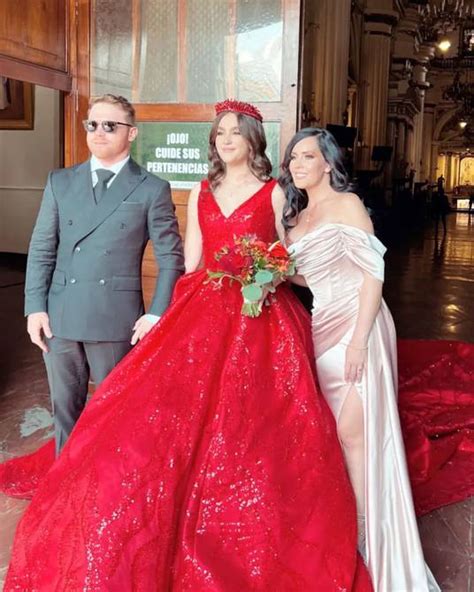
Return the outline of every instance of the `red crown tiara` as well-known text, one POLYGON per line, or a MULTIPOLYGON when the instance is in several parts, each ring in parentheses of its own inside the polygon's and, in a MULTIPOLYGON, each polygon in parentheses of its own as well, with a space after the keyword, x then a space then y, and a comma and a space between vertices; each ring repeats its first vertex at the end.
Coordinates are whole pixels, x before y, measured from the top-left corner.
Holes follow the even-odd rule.
POLYGON ((215 109, 216 115, 225 112, 232 112, 241 113, 245 115, 249 116, 261 122, 263 121, 262 115, 258 109, 254 106, 248 103, 239 101, 232 99, 227 99, 224 101, 220 102, 215 105, 215 109))

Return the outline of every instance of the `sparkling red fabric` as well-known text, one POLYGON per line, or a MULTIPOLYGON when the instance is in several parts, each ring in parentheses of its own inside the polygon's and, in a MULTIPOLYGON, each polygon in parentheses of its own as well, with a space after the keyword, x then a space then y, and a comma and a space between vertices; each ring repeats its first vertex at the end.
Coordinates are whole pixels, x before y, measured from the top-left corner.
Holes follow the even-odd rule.
MULTIPOLYGON (((398 340, 399 368, 399 408, 416 511, 419 517, 437 508, 466 499, 474 495, 474 345, 462 342, 417 340, 398 340)), ((54 462, 54 442, 51 441, 33 454, 0 465, 0 490, 12 497, 30 500, 39 483, 54 462)))
POLYGON ((474 345, 460 342, 444 341, 400 340, 398 344, 399 366, 399 408, 405 444, 408 455, 408 463, 416 511, 419 516, 441 506, 460 501, 474 495, 474 345))
MULTIPOLYGON (((184 276, 177 285, 172 306, 150 335, 121 362, 95 393, 60 456, 39 483, 28 475, 31 468, 39 472, 41 461, 51 462, 51 444, 38 454, 4 465, 0 477, 5 490, 10 479, 10 494, 23 484, 29 494, 37 490, 18 528, 4 591, 10 591, 207 592, 319 592, 344 591, 369 592, 372 588, 365 568, 356 552, 355 503, 344 465, 331 413, 315 386, 309 318, 288 287, 280 286, 273 303, 256 319, 241 316, 241 296, 238 284, 215 288, 203 270, 184 276)), ((199 217, 203 234, 205 267, 215 267, 214 253, 237 235, 252 233, 266 241, 274 240, 274 222, 270 196, 275 182, 269 182, 230 216, 224 217, 205 183, 199 199, 199 217)))

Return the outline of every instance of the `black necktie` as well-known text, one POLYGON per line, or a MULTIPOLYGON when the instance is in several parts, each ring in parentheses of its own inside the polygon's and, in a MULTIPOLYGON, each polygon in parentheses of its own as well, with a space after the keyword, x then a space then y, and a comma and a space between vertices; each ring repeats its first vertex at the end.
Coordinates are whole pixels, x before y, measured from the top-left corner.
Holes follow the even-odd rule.
POLYGON ((94 172, 96 172, 98 179, 98 181, 94 188, 94 195, 96 203, 99 203, 105 194, 107 190, 107 184, 111 178, 116 174, 111 171, 106 169, 98 169, 94 172))

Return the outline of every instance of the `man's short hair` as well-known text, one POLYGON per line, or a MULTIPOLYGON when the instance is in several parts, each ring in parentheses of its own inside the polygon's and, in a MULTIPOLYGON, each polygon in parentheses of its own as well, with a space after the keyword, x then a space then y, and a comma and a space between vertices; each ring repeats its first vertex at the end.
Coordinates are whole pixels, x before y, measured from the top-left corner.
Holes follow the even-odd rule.
POLYGON ((133 106, 125 97, 111 94, 108 93, 97 97, 92 98, 89 103, 89 112, 95 104, 104 103, 112 105, 117 105, 125 112, 128 123, 135 125, 135 110, 133 106))

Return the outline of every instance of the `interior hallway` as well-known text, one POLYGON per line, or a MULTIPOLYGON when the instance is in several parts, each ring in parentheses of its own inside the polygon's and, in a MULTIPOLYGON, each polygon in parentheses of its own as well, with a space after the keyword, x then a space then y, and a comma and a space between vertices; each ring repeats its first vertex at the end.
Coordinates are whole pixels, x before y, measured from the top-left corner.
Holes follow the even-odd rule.
MULTIPOLYGON (((431 226, 405 237, 393 233, 385 239, 388 247, 385 292, 385 297, 393 313, 400 338, 453 339, 474 342, 474 318, 472 314, 474 298, 474 215, 452 213, 448 218, 448 231, 445 237, 441 231, 436 238, 431 226)), ((51 419, 47 385, 41 354, 29 341, 23 316, 24 256, 0 255, 0 321, 4 332, 0 341, 0 450, 2 459, 32 450, 51 435, 51 419)), ((426 557, 444 592, 471 592, 474 578, 472 553, 474 504, 472 500, 446 507, 420 519, 420 529, 426 557)), ((3 582, 15 526, 27 503, 0 496, 0 582, 3 582)))

